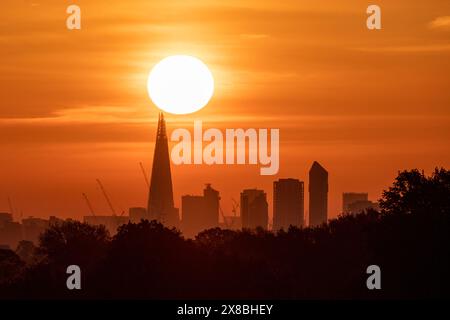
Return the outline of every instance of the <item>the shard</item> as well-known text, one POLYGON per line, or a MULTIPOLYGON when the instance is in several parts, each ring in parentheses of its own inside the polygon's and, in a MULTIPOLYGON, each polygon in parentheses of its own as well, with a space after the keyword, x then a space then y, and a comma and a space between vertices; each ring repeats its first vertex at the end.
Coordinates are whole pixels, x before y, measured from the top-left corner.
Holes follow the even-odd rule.
POLYGON ((179 221, 178 209, 174 207, 172 182, 168 144, 168 141, 164 117, 162 113, 159 114, 157 133, 153 161, 148 202, 148 214, 150 219, 158 221, 169 227, 178 227, 179 221))

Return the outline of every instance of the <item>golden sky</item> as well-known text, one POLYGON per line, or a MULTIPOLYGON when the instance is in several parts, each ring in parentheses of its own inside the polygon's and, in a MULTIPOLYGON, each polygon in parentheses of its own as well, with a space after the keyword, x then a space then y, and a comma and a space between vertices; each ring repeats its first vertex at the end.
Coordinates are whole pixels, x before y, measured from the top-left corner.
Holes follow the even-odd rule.
POLYGON ((229 213, 232 198, 239 199, 240 190, 253 187, 265 188, 271 205, 273 179, 292 177, 306 181, 310 165, 315 159, 328 169, 330 176, 329 209, 332 217, 341 209, 341 194, 345 191, 368 191, 370 199, 377 199, 401 169, 421 168, 429 172, 436 166, 450 166, 450 2, 446 0, 412 1, 403 0, 370 2, 357 0, 273 1, 216 1, 164 0, 105 1, 3 0, 0 6, 0 142, 3 150, 0 162, 0 211, 8 211, 7 195, 11 196, 15 207, 26 216, 75 216, 80 218, 89 213, 80 193, 87 192, 98 214, 109 214, 108 208, 95 183, 96 177, 102 180, 118 210, 147 204, 147 191, 139 166, 141 160, 150 169, 158 110, 147 97, 146 84, 148 73, 155 63, 170 54, 189 54, 202 59, 212 70, 216 83, 215 96, 206 108, 191 116, 167 116, 169 132, 178 127, 191 128, 193 119, 202 119, 205 127, 232 128, 280 128, 281 166, 278 176, 259 176, 259 166, 172 166, 176 205, 180 205, 181 194, 201 192, 204 183, 210 182, 221 192, 223 209, 229 213), (66 7, 74 2, 82 9, 82 31, 66 30, 66 7), (369 4, 378 4, 382 11, 382 31, 369 31, 366 27, 366 9, 369 4))

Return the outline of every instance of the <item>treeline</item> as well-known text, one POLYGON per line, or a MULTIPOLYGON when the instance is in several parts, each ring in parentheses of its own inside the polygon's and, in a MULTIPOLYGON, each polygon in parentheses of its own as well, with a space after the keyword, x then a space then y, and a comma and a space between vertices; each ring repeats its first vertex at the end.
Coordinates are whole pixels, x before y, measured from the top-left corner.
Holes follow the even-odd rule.
POLYGON ((26 243, 16 252, 0 249, 0 298, 65 298, 186 299, 218 298, 239 299, 320 299, 433 298, 450 297, 450 175, 449 170, 437 169, 429 178, 417 170, 401 172, 390 189, 384 192, 380 204, 383 212, 370 211, 354 216, 341 216, 320 227, 300 229, 294 228, 276 233, 259 230, 238 231, 211 229, 198 234, 194 240, 185 240, 177 230, 169 229, 154 221, 123 225, 112 239, 104 227, 96 227, 77 222, 67 222, 52 227, 42 234, 38 248, 26 243), (82 289, 70 291, 66 286, 66 268, 70 265, 79 265, 82 271, 82 289), (374 264, 381 268, 381 290, 368 290, 366 284, 366 267, 374 264))

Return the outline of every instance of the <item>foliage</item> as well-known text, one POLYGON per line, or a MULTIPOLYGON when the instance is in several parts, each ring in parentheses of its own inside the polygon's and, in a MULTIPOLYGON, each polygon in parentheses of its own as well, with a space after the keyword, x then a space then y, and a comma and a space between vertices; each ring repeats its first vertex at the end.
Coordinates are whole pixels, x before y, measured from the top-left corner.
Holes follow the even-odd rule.
POLYGON ((130 223, 120 227, 117 234, 111 238, 103 227, 95 227, 77 222, 68 222, 53 226, 43 234, 37 252, 46 258, 27 268, 13 251, 0 251, 0 279, 10 279, 0 285, 0 297, 13 298, 54 298, 197 299, 205 298, 252 299, 315 299, 416 298, 449 297, 450 277, 450 247, 449 172, 438 168, 429 178, 417 170, 400 172, 391 188, 383 193, 382 212, 370 211, 355 215, 342 216, 316 228, 291 228, 274 233, 260 229, 235 231, 216 228, 203 231, 193 240, 183 238, 179 231, 167 228, 155 221, 143 221, 137 224, 130 223), (72 263, 82 268, 82 291, 69 291, 65 286, 65 268, 72 263), (366 268, 372 264, 380 266, 382 273, 382 290, 366 290, 366 268))
POLYGON ((416 169, 409 171, 401 171, 395 180, 393 186, 383 192, 383 197, 380 201, 381 208, 386 212, 393 213, 393 212, 410 214, 411 213, 428 213, 441 214, 450 212, 450 170, 440 169, 436 168, 432 175, 428 177, 422 172, 416 169))

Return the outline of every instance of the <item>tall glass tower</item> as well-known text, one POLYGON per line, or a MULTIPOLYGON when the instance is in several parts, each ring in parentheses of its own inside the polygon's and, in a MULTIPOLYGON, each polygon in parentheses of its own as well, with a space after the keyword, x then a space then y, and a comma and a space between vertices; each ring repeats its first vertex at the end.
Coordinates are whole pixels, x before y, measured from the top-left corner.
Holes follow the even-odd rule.
POLYGON ((317 226, 327 222, 328 198, 328 172, 317 162, 315 160, 309 172, 309 226, 317 226))
POLYGON ((178 227, 179 221, 178 209, 174 207, 172 182, 170 166, 170 162, 168 146, 168 142, 164 117, 161 112, 159 115, 157 132, 150 183, 148 203, 148 214, 150 219, 159 221, 169 227, 178 227))

